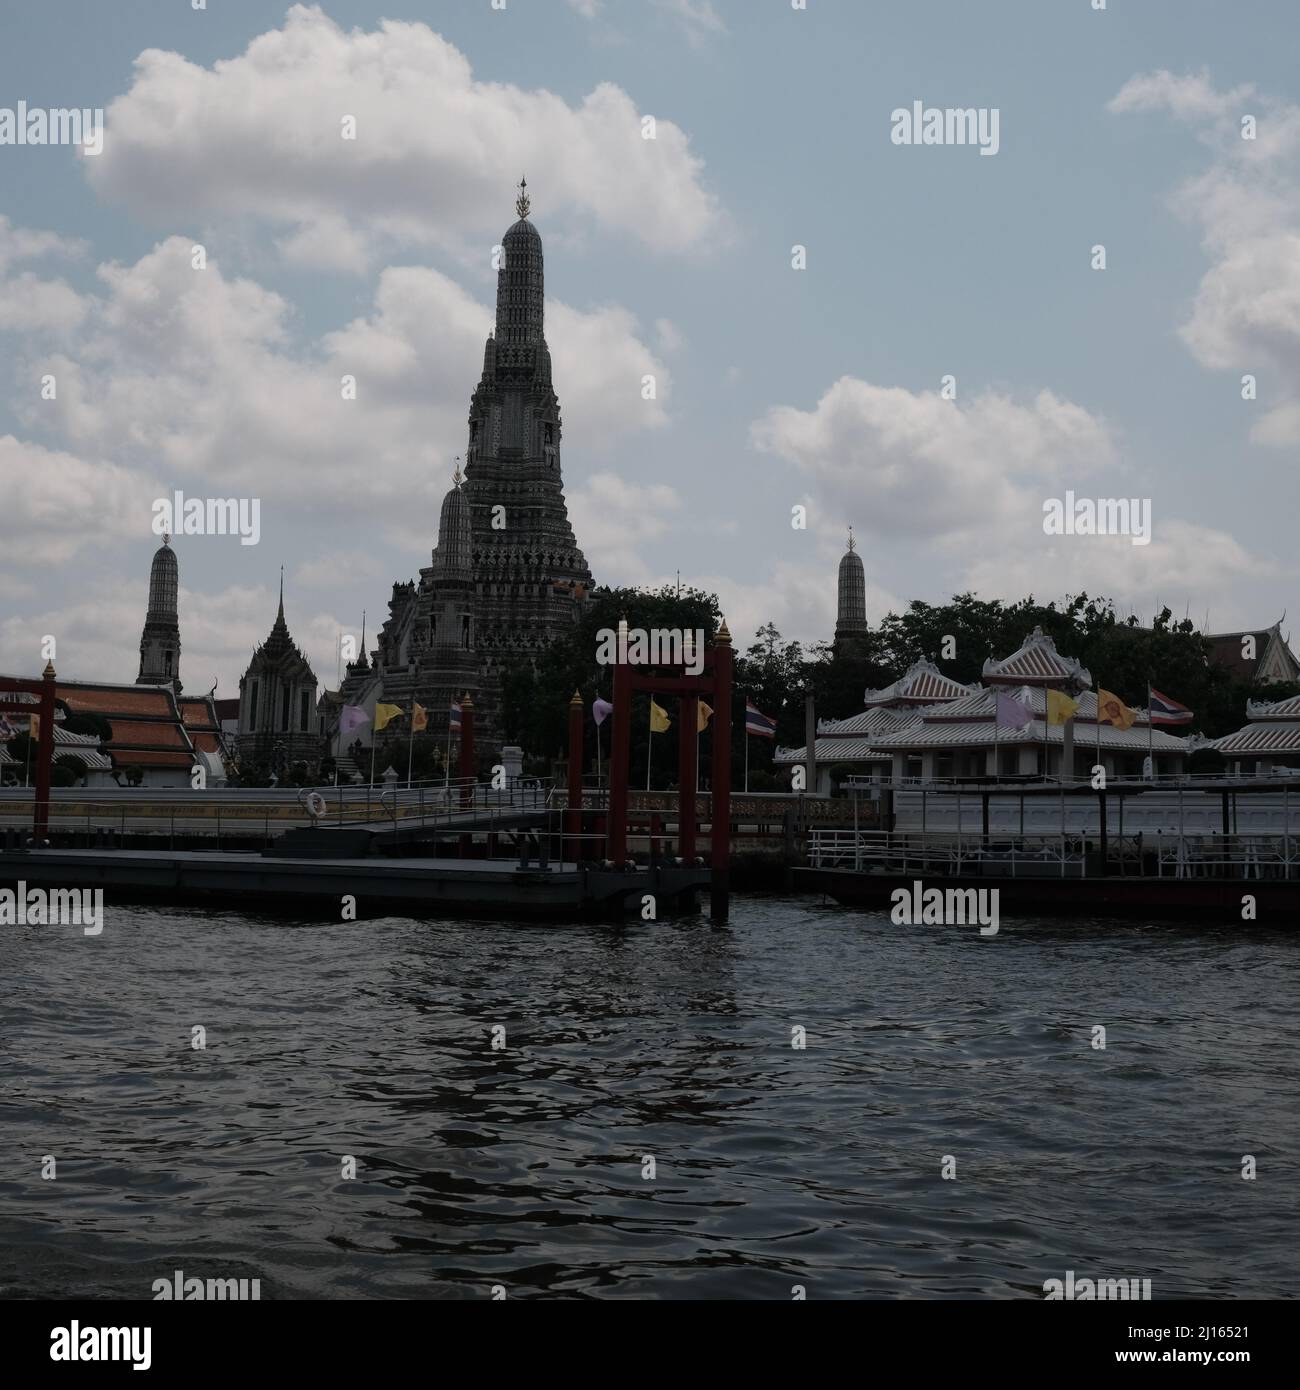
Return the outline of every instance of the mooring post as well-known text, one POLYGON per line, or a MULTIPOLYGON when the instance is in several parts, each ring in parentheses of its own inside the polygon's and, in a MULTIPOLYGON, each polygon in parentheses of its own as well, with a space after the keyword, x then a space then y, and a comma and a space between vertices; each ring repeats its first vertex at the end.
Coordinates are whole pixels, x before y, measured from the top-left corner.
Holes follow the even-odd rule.
POLYGON ((40 724, 33 824, 34 837, 38 846, 46 839, 49 825, 55 703, 55 669, 51 661, 47 661, 43 674, 39 705, 40 724))
POLYGON ((678 803, 679 854, 688 864, 695 859, 697 829, 696 792, 698 777, 698 695, 686 694, 680 698, 679 715, 678 803))
POLYGON ((608 832, 609 858, 620 867, 627 861, 628 782, 630 763, 630 714, 631 692, 630 670, 626 663, 626 644, 627 624, 626 617, 619 620, 619 640, 613 672, 613 702, 608 813, 608 832))
POLYGON ((580 692, 575 690, 569 705, 567 790, 565 825, 571 859, 576 863, 581 858, 581 842, 583 797, 582 780, 584 729, 584 706, 580 692))
POLYGON ((713 652, 714 702, 714 721, 711 790, 711 916, 715 922, 725 922, 729 915, 729 889, 732 691, 733 654, 730 634, 724 619, 717 633, 713 652))

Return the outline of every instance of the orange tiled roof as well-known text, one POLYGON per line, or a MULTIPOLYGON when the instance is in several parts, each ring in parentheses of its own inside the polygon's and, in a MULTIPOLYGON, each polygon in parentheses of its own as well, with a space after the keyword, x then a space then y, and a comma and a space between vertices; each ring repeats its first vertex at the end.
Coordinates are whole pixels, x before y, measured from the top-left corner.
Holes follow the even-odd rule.
POLYGON ((190 768, 193 762, 192 756, 187 752, 171 752, 153 749, 125 749, 121 750, 109 747, 113 754, 115 767, 120 769, 134 765, 142 767, 169 767, 190 768))
POLYGON ((81 685, 66 686, 58 684, 56 696, 75 712, 100 713, 111 720, 114 714, 129 716, 151 716, 155 718, 170 718, 173 714, 173 703, 167 690, 143 688, 129 689, 81 685))

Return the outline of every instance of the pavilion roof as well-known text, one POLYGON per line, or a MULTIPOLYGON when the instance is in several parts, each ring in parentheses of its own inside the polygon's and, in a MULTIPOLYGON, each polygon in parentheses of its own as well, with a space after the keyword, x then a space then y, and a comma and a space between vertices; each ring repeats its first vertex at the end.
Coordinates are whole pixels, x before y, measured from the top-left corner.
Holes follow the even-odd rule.
POLYGON ((965 685, 945 675, 932 661, 923 658, 914 663, 900 678, 887 687, 875 690, 868 689, 864 695, 864 705, 869 709, 880 706, 926 704, 957 699, 973 691, 976 687, 965 685))
POLYGON ((1000 660, 990 658, 985 661, 982 674, 986 684, 1007 685, 1029 684, 1033 685, 1090 687, 1092 683, 1091 673, 1076 659, 1062 655, 1057 651, 1054 640, 1039 627, 1035 627, 1020 648, 1009 656, 1000 660))

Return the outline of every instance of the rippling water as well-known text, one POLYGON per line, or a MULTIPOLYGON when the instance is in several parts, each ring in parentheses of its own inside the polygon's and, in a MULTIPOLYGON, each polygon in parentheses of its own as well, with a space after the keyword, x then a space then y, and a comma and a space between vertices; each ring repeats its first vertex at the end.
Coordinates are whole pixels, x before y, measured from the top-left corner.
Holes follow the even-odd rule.
POLYGON ((108 906, 102 937, 49 926, 0 929, 0 1291, 9 1296, 146 1296, 160 1276, 260 1277, 265 1297, 485 1297, 497 1282, 512 1296, 679 1297, 835 1297, 1037 1296, 1048 1277, 1146 1277, 1160 1296, 1293 1296, 1299 1287, 1297 941, 1289 934, 1074 921, 1005 922, 993 940, 971 928, 911 927, 801 899, 739 899, 727 932, 705 921, 560 927, 390 919, 338 926, 238 914, 108 906), (357 1156, 357 1179, 340 1178, 341 1155, 357 1156), (1242 1154, 1256 1156, 1259 1178, 1241 1179, 1242 1154), (57 1180, 40 1179, 44 1154, 57 1157, 57 1180), (505 1026, 507 1049, 491 1050, 492 1026, 505 1026), (943 1155, 956 1158, 956 1180, 940 1179, 943 1155), (1107 1029, 1106 1050, 1091 1047, 1094 1024, 1107 1029), (793 1026, 807 1029, 806 1050, 791 1048, 793 1026), (193 1027, 206 1029, 206 1051, 190 1048, 193 1027))

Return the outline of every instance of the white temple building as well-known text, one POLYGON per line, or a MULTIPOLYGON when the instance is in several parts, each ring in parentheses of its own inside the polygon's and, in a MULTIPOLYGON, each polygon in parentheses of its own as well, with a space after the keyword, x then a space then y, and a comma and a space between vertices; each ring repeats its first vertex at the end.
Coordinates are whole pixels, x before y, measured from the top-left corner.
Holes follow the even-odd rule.
MULTIPOLYGON (((829 794, 837 770, 895 782, 995 777, 1090 777, 1096 764, 1105 768, 1107 776, 1140 777, 1149 755, 1159 777, 1180 771, 1187 748, 1185 741, 1150 726, 1147 710, 1138 709, 1129 729, 1097 722, 1097 699, 1091 673, 1075 659, 1059 653, 1052 638, 1036 627, 1018 650, 1005 658, 985 661, 981 686, 966 686, 945 677, 931 661, 918 662, 890 688, 865 692, 863 713, 843 721, 819 725, 815 748, 817 794, 829 794), (1058 690, 1079 702, 1069 726, 1047 724, 1047 690, 1058 690), (1031 718, 1021 727, 998 723, 995 712, 999 692, 1014 699, 1028 710, 1031 718), (1073 748, 1072 767, 1063 768, 1068 728, 1073 748)), ((806 749, 777 749, 775 760, 779 766, 806 762, 806 749)))

